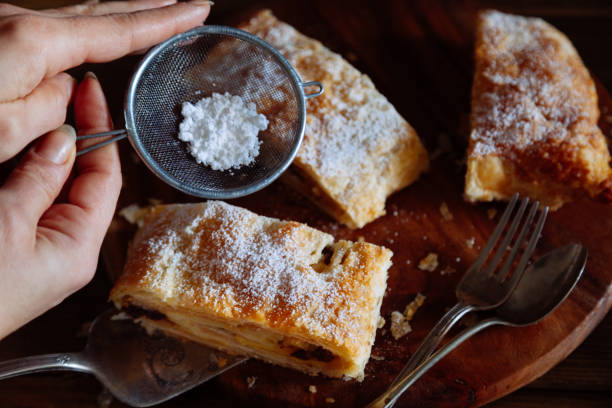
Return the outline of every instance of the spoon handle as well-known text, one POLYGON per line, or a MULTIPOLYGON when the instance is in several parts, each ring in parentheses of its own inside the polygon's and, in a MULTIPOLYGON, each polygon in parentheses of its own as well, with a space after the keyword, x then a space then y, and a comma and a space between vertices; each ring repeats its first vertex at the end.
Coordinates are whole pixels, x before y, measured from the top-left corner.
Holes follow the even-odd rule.
POLYGON ((422 376, 426 372, 449 353, 466 340, 480 331, 488 327, 499 324, 508 324, 499 318, 490 318, 481 321, 471 327, 464 330, 453 339, 417 367, 409 374, 400 380, 367 406, 366 408, 387 408, 392 406, 402 393, 422 376))
POLYGON ((458 302, 443 316, 429 333, 422 343, 396 377, 391 386, 396 384, 409 373, 416 368, 432 354, 444 337, 453 326, 458 321, 467 313, 474 310, 474 306, 466 304, 462 302, 458 302))
POLYGON ((46 371, 56 371, 61 370, 91 373, 91 369, 81 353, 57 353, 49 354, 37 355, 0 362, 0 380, 31 373, 46 371))

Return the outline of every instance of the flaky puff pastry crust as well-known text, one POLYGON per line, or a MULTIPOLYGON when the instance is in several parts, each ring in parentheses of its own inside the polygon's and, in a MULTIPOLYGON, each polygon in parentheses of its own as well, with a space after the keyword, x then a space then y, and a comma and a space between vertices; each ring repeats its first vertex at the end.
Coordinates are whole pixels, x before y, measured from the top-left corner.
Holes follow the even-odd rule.
MULTIPOLYGON (((399 114, 387 99, 377 91, 369 77, 361 73, 339 55, 330 51, 319 42, 300 33, 288 24, 280 21, 268 10, 262 10, 240 27, 264 39, 277 49, 295 68, 303 81, 320 81, 325 86, 323 95, 307 100, 307 120, 303 143, 291 168, 281 179, 298 190, 338 221, 352 228, 358 228, 384 214, 386 198, 392 193, 413 183, 428 166, 427 153, 414 129, 399 114)), ((306 89, 306 94, 313 89, 306 89)))
POLYGON ((137 217, 141 225, 130 246, 124 272, 111 291, 110 299, 119 307, 129 311, 135 307, 144 310, 139 317, 146 327, 162 329, 231 352, 245 354, 314 374, 322 373, 334 377, 361 378, 373 344, 392 253, 388 249, 363 242, 334 241, 332 236, 299 223, 260 216, 241 208, 217 201, 195 204, 158 205, 141 211, 137 217))
POLYGON ((510 15, 490 10, 479 15, 475 52, 476 68, 472 92, 471 134, 469 143, 465 195, 469 201, 507 199, 517 192, 530 196, 555 209, 577 197, 598 195, 611 178, 610 157, 605 139, 597 125, 599 114, 595 86, 574 47, 562 33, 541 19, 510 15))

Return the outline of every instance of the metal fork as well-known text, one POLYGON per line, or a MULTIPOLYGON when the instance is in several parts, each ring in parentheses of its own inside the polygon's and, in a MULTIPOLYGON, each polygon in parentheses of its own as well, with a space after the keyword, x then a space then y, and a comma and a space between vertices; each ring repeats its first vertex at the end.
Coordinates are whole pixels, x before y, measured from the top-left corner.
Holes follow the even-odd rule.
MULTIPOLYGON (((513 219, 497 250, 487 265, 484 265, 498 243, 515 207, 519 200, 519 195, 515 194, 507 206, 492 235, 476 260, 469 268, 456 288, 457 303, 445 314, 431 331, 394 380, 390 387, 394 386, 406 375, 411 372, 430 356, 451 327, 466 314, 473 311, 489 310, 497 307, 507 300, 525 271, 528 262, 534 250, 544 225, 548 211, 548 207, 543 207, 534 229, 528 237, 528 233, 533 223, 537 211, 540 205, 538 201, 534 201, 531 205, 518 236, 501 268, 498 267, 514 236, 520 225, 529 202, 529 198, 523 198, 513 219), (518 254, 526 241, 527 244, 515 269, 508 275, 518 254)), ((389 407, 394 406, 395 400, 390 403, 389 407)))

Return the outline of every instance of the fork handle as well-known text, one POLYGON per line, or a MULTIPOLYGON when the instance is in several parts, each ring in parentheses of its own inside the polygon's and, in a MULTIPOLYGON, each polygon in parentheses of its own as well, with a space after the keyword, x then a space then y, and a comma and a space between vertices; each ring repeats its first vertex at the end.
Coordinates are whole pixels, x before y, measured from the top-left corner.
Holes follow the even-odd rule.
POLYGON ((366 406, 366 408, 388 408, 392 407, 401 394, 413 384, 426 372, 448 354, 466 340, 480 331, 488 327, 501 324, 506 326, 508 323, 496 317, 493 317, 488 319, 482 320, 475 324, 475 325, 464 330, 430 357, 419 365, 405 377, 401 379, 398 383, 392 386, 375 400, 366 406))
POLYGON ((39 372, 48 371, 56 371, 61 370, 91 373, 91 370, 86 360, 81 353, 56 353, 52 354, 37 355, 0 362, 0 380, 22 375, 39 372))
POLYGON ((450 329, 467 313, 475 309, 475 307, 459 301, 443 316, 429 333, 422 343, 396 377, 391 385, 391 387, 398 383, 405 375, 411 372, 430 356, 450 329))

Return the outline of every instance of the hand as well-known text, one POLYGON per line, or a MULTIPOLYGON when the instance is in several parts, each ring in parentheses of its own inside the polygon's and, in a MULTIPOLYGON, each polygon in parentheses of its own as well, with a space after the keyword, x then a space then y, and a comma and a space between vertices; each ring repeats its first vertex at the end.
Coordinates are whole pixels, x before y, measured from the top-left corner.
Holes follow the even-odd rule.
POLYGON ((0 338, 57 304, 90 281, 95 272, 100 246, 114 212, 121 185, 120 168, 116 146, 108 145, 76 159, 74 179, 67 181, 75 160, 75 130, 64 124, 68 104, 73 98, 76 126, 79 134, 88 134, 112 129, 111 120, 100 84, 93 75, 89 75, 77 86, 74 79, 62 71, 86 62, 105 62, 154 45, 172 36, 202 23, 210 9, 207 1, 181 3, 165 0, 139 0, 128 2, 111 2, 83 5, 36 12, 0 3, 0 145, 0 162, 11 159, 37 138, 0 189, 0 338), (67 191, 66 200, 62 202, 55 201, 62 190, 67 191))

